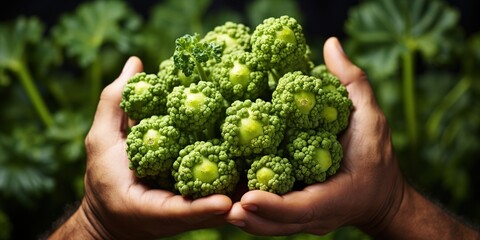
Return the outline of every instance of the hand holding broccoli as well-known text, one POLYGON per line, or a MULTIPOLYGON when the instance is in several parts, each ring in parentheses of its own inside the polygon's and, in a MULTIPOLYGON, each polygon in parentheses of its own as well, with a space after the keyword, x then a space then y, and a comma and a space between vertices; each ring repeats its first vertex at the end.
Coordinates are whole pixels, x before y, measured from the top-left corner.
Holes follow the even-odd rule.
MULTIPOLYGON (((85 179, 85 195, 79 208, 71 218, 51 236, 51 239, 79 238, 84 239, 135 239, 156 238, 174 235, 189 230, 216 226, 225 223, 223 214, 231 208, 232 203, 230 199, 223 195, 214 195, 193 201, 168 191, 150 188, 137 180, 133 171, 129 170, 129 162, 126 151, 126 135, 127 119, 120 105, 122 89, 127 81, 142 70, 142 64, 138 58, 131 58, 126 64, 122 73, 117 80, 105 88, 102 93, 93 124, 86 140, 87 160, 85 179)), ((171 129, 165 127, 167 119, 162 119, 156 127, 159 132, 146 132, 153 145, 157 144, 156 136, 163 134, 168 136, 176 133, 171 129)), ((146 175, 155 174, 150 170, 143 169, 138 171, 146 175)))

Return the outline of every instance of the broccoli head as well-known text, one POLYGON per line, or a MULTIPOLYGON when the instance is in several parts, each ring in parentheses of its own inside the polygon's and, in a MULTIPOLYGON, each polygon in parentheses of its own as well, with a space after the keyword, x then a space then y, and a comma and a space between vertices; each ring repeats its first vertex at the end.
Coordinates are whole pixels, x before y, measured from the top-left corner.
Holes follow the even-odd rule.
POLYGON ((187 146, 179 152, 179 156, 173 164, 172 175, 175 181, 175 187, 181 195, 195 199, 201 197, 213 194, 229 194, 234 191, 239 179, 239 173, 235 161, 230 158, 224 146, 220 140, 216 139, 206 141, 198 141, 193 144, 187 146))
POLYGON ((274 69, 282 73, 290 71, 297 68, 299 64, 304 62, 306 60, 307 48, 306 40, 304 35, 302 26, 294 18, 287 16, 282 16, 278 18, 268 18, 256 27, 252 34, 251 41, 252 51, 258 58, 261 64, 260 66, 267 70, 274 69))
POLYGON ((352 105, 351 100, 341 94, 347 94, 346 90, 339 81, 334 82, 332 78, 325 81, 313 76, 305 75, 299 71, 285 74, 280 80, 277 87, 272 95, 272 101, 279 114, 287 118, 287 126, 303 129, 314 129, 321 128, 332 132, 336 134, 343 130, 347 126, 352 105))
POLYGON ((128 80, 123 89, 120 106, 132 120, 138 120, 155 115, 162 115, 166 114, 166 100, 167 90, 164 84, 159 79, 157 75, 153 74, 147 74, 144 72, 136 74, 128 80))
POLYGON ((199 81, 197 84, 193 83, 188 87, 180 86, 175 87, 172 92, 167 95, 167 110, 173 122, 180 128, 195 131, 204 130, 206 125, 213 123, 221 116, 221 113, 224 108, 224 99, 219 90, 217 90, 212 82, 199 81))
POLYGON ((228 54, 239 50, 244 51, 250 51, 250 28, 243 24, 226 21, 225 24, 217 26, 211 31, 206 34, 201 41, 210 43, 213 42, 222 47, 223 54, 228 54))
POLYGON ((284 194, 291 191, 295 181, 293 169, 292 165, 287 158, 285 158, 271 154, 255 158, 247 174, 248 182, 248 188, 251 190, 260 190, 267 191, 278 194, 284 194))
POLYGON ((335 75, 334 75, 327 69, 326 65, 322 64, 316 66, 311 70, 310 75, 318 78, 322 80, 322 89, 326 91, 338 92, 339 93, 344 97, 348 97, 348 92, 346 88, 335 75))
POLYGON ((334 175, 339 168, 341 160, 343 157, 343 148, 337 139, 336 135, 327 131, 319 130, 308 130, 300 132, 295 136, 292 136, 290 141, 287 145, 287 152, 290 160, 293 167, 296 180, 301 181, 307 184, 311 184, 325 181, 328 176, 334 175))
POLYGON ((232 102, 236 100, 255 99, 262 95, 265 95, 268 90, 268 80, 267 71, 258 71, 256 59, 250 52, 238 51, 227 55, 223 55, 221 62, 215 66, 211 75, 211 79, 215 82, 223 96, 229 101, 232 102))
POLYGON ((127 147, 126 148, 128 158, 130 161, 129 168, 135 171, 136 175, 141 178, 147 177, 156 178, 164 175, 164 173, 171 171, 172 163, 178 156, 180 150, 187 145, 192 143, 194 139, 191 135, 179 131, 173 124, 169 116, 154 116, 148 118, 144 118, 136 125, 131 128, 126 140, 127 147))
POLYGON ((285 129, 284 119, 276 115, 272 104, 261 99, 256 99, 255 103, 251 100, 239 101, 235 101, 227 108, 225 120, 221 127, 221 133, 229 148, 230 153, 234 156, 248 156, 254 154, 267 153, 265 154, 274 153, 282 140, 285 129))

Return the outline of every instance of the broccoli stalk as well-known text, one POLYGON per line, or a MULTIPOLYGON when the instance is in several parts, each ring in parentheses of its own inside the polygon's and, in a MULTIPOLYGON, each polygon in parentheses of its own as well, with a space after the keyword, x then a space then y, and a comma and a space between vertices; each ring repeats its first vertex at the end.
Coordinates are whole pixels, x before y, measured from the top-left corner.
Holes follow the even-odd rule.
POLYGON ((175 66, 183 72, 187 77, 193 74, 195 70, 200 75, 200 80, 204 81, 208 81, 208 77, 205 70, 202 66, 202 64, 213 58, 216 62, 220 62, 222 51, 222 47, 213 42, 208 43, 204 42, 200 42, 200 39, 198 34, 191 35, 187 34, 175 40, 175 44, 176 44, 174 53, 173 58, 175 66))

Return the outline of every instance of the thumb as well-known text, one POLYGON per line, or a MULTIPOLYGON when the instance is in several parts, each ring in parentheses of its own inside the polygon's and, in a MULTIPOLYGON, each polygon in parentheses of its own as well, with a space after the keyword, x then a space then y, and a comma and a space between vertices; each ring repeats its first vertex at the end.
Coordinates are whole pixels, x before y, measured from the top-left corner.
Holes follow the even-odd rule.
POLYGON ((92 132, 97 132, 101 135, 105 133, 107 134, 103 136, 108 136, 114 133, 120 133, 124 130, 126 118, 124 111, 119 107, 122 97, 122 91, 124 86, 130 78, 139 72, 143 71, 143 66, 141 60, 136 57, 130 57, 124 66, 120 76, 102 91, 95 115, 92 127, 92 132))
POLYGON ((376 103, 373 91, 364 72, 350 61, 344 52, 342 47, 338 39, 334 37, 330 37, 324 44, 324 58, 326 65, 330 72, 339 78, 341 82, 345 85, 349 93, 349 96, 355 106, 376 105, 376 103))

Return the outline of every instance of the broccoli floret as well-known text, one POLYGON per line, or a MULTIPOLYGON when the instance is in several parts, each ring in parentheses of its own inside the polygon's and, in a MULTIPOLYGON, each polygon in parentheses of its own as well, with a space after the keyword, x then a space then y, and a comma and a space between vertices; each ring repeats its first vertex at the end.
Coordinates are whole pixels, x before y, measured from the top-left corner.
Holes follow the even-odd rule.
POLYGON ((167 95, 167 109, 169 114, 176 126, 180 128, 195 131, 206 129, 206 125, 214 123, 221 115, 221 113, 224 108, 224 99, 220 92, 217 90, 212 82, 199 81, 198 84, 192 83, 189 87, 179 86, 175 87, 172 92, 167 95))
POLYGON ((340 93, 343 97, 348 97, 348 92, 346 88, 335 75, 334 75, 327 69, 326 65, 322 64, 316 66, 311 70, 310 75, 314 76, 322 80, 322 89, 327 91, 331 91, 340 93))
POLYGON ((228 54, 239 50, 242 51, 250 51, 250 28, 242 24, 228 21, 224 24, 216 27, 211 31, 206 34, 201 41, 204 41, 209 43, 213 42, 222 47, 223 51, 223 54, 228 54))
POLYGON ((285 123, 283 119, 276 115, 272 104, 261 99, 256 99, 255 103, 250 100, 232 102, 230 107, 226 110, 226 117, 224 122, 221 127, 221 133, 226 142, 229 147, 229 152, 234 156, 248 156, 255 154, 266 153, 264 154, 274 153, 282 140, 285 129, 285 123))
POLYGON ((191 35, 188 34, 176 39, 175 45, 175 50, 173 56, 174 63, 176 68, 180 69, 186 76, 190 76, 196 71, 202 81, 208 81, 208 73, 201 64, 206 64, 210 60, 215 60, 216 62, 220 62, 222 53, 222 47, 213 42, 208 43, 203 41, 201 42, 198 34, 191 35))
POLYGON ((260 190, 267 191, 278 194, 284 194, 291 191, 294 184, 295 180, 293 173, 293 168, 291 164, 287 158, 285 158, 271 154, 260 157, 257 157, 253 162, 247 174, 248 182, 248 188, 251 190, 260 190))
POLYGON ((138 120, 155 115, 161 115, 166 114, 166 96, 168 93, 166 87, 159 79, 157 75, 153 74, 148 74, 144 72, 136 74, 128 80, 123 89, 120 106, 132 120, 138 120))
POLYGON ((306 59, 307 49, 307 45, 302 26, 294 18, 287 16, 282 16, 278 18, 268 18, 258 25, 253 32, 251 37, 252 51, 258 58, 262 68, 269 70, 274 69, 281 74, 298 69, 299 66, 303 66, 306 59))
POLYGON ((180 131, 174 127, 170 118, 168 115, 162 116, 154 116, 148 118, 144 118, 136 125, 131 128, 126 140, 127 147, 126 148, 128 158, 130 161, 129 168, 134 171, 139 178, 150 177, 155 178, 164 175, 164 173, 171 171, 173 161, 178 157, 178 152, 187 145, 192 143, 194 139, 190 134, 180 131))
POLYGON ((265 95, 268 90, 268 79, 267 72, 258 70, 256 58, 249 52, 239 51, 227 55, 223 55, 221 62, 215 66, 211 76, 212 81, 214 81, 222 94, 228 101, 232 102, 236 100, 255 99, 262 95, 265 95))
POLYGON ((335 174, 340 167, 340 163, 343 157, 343 148, 337 139, 336 135, 327 131, 319 130, 308 130, 300 132, 295 136, 292 139, 287 146, 288 155, 294 170, 295 180, 303 182, 307 184, 311 184, 325 181, 327 177, 335 174))
POLYGON ((344 96, 339 92, 331 90, 331 83, 327 81, 326 89, 322 80, 313 76, 305 75, 299 71, 285 74, 280 80, 277 87, 272 96, 272 101, 279 114, 287 118, 287 126, 304 129, 311 129, 322 128, 336 134, 343 130, 347 126, 352 105, 351 100, 344 96))
POLYGON ((179 86, 181 85, 187 87, 192 83, 196 83, 201 79, 195 71, 191 76, 186 76, 181 70, 176 68, 172 57, 161 62, 159 69, 158 76, 161 82, 163 82, 168 92, 171 92, 175 86, 179 86))
POLYGON ((220 140, 216 139, 208 141, 198 141, 193 144, 187 146, 179 152, 179 156, 173 164, 172 175, 175 181, 175 187, 181 195, 195 199, 201 197, 213 194, 229 194, 234 191, 239 179, 239 174, 234 160, 230 158, 220 140))

